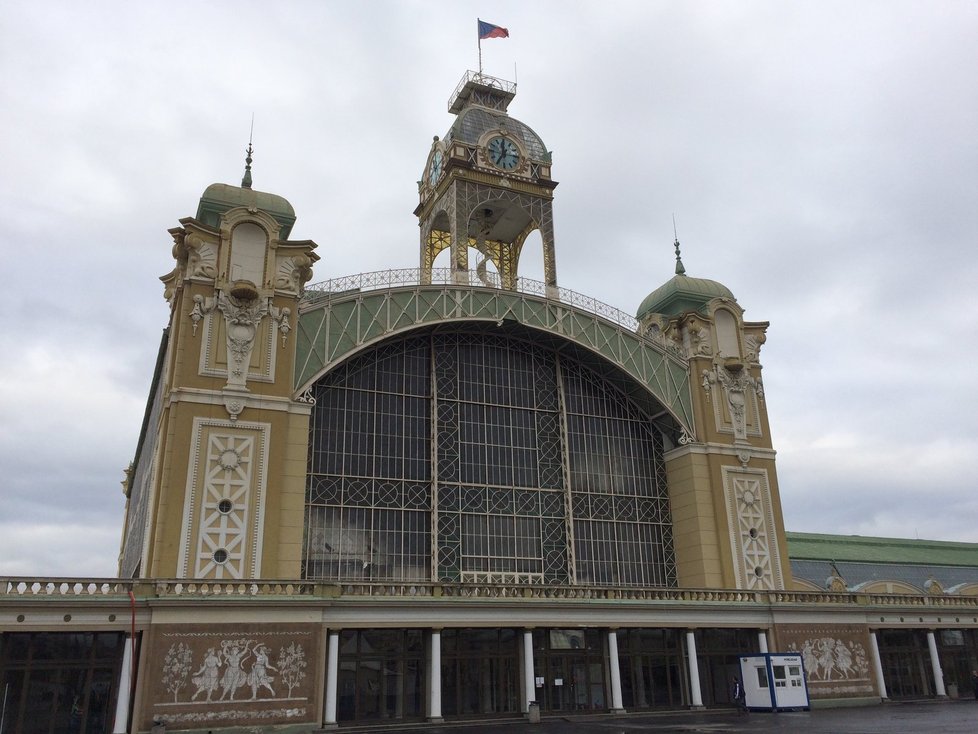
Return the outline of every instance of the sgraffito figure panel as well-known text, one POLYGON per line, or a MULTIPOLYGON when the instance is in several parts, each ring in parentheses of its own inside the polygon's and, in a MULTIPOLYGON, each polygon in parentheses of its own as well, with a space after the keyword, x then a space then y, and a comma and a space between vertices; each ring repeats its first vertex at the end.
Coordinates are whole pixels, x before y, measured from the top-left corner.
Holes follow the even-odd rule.
POLYGON ((147 688, 151 702, 151 720, 143 723, 147 728, 154 722, 166 722, 170 728, 191 728, 236 725, 301 723, 315 720, 320 706, 315 694, 323 687, 316 679, 316 661, 323 653, 319 626, 306 624, 288 625, 265 624, 237 626, 199 625, 166 625, 151 631, 147 688))

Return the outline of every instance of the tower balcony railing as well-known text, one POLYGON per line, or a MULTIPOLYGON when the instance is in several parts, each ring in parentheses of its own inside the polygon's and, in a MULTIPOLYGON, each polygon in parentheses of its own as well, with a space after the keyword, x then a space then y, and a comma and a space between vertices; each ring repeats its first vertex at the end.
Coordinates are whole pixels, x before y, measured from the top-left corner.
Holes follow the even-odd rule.
MULTIPOLYGON (((307 285, 305 298, 308 302, 317 303, 324 299, 348 295, 352 292, 382 290, 431 284, 502 289, 502 282, 498 273, 471 270, 458 273, 448 268, 432 268, 430 281, 423 281, 421 268, 411 268, 370 272, 342 277, 307 285)), ((589 312, 632 332, 638 332, 639 323, 632 315, 596 299, 566 288, 550 288, 543 282, 519 276, 516 286, 517 292, 555 301, 589 312)))
POLYGON ((457 111, 456 105, 463 90, 470 82, 497 90, 509 96, 515 96, 517 88, 517 83, 497 78, 478 71, 468 70, 463 76, 450 97, 448 103, 449 111, 457 111))

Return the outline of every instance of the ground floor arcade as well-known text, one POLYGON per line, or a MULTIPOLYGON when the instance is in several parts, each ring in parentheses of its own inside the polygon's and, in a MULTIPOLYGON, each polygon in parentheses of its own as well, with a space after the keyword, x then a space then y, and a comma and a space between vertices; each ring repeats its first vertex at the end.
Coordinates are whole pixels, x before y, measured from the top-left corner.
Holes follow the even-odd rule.
POLYGON ((970 696, 970 671, 978 665, 978 599, 917 600, 916 609, 893 605, 900 599, 836 594, 661 591, 630 599, 589 593, 589 598, 442 598, 425 587, 412 598, 386 589, 334 589, 298 584, 289 587, 193 588, 160 585, 131 600, 109 592, 100 596, 26 593, 0 595, 0 687, 3 691, 2 734, 147 731, 162 720, 170 731, 253 727, 293 733, 374 722, 453 720, 521 716, 535 703, 544 716, 575 713, 680 709, 729 705, 730 682, 739 669, 739 655, 767 651, 800 652, 813 705, 840 701, 970 696))

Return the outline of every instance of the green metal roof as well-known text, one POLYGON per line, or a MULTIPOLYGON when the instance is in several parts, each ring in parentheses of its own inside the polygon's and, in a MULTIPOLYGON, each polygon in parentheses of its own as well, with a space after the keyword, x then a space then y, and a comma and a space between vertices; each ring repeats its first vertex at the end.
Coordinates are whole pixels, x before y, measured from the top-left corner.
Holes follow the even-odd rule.
POLYGON ((216 183, 207 187, 200 200, 196 219, 215 228, 219 226, 221 215, 230 209, 242 206, 263 211, 275 218, 282 227, 279 237, 287 240, 296 219, 295 212, 292 206, 285 198, 278 195, 226 184, 216 183))
POLYGON ((880 563, 978 567, 978 543, 968 543, 941 541, 820 534, 787 532, 788 556, 793 560, 823 560, 880 563))
POLYGON ((637 312, 637 318, 640 320, 649 313, 653 313, 674 316, 687 311, 703 311, 704 305, 714 298, 721 297, 736 300, 732 293, 727 287, 716 281, 678 274, 648 295, 642 302, 637 312))

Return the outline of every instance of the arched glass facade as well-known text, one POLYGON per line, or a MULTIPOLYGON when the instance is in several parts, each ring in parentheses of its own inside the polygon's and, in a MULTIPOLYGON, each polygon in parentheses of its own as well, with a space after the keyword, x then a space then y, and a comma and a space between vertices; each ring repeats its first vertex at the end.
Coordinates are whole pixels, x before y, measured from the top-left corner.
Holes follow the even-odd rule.
POLYGON ((433 331, 383 343, 353 358, 321 378, 312 389, 317 402, 312 414, 308 473, 304 576, 315 579, 596 585, 605 586, 674 586, 676 574, 661 433, 643 411, 571 353, 516 337, 482 333, 433 331))

